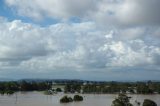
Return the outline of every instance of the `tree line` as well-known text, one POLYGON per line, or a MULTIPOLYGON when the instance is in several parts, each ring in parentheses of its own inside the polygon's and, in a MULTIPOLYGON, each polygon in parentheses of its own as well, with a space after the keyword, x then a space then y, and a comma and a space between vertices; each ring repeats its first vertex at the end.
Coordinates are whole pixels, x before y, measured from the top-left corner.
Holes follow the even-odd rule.
POLYGON ((107 93, 105 94, 110 93, 123 93, 140 94, 148 94, 159 93, 160 95, 160 82, 153 82, 150 81, 146 82, 136 82, 132 83, 126 82, 127 83, 117 82, 109 82, 101 84, 90 83, 86 84, 66 84, 65 86, 65 90, 63 90, 67 93, 76 93, 74 92, 83 93, 107 93))
POLYGON ((12 94, 17 91, 43 91, 51 88, 51 83, 49 82, 34 82, 20 81, 21 82, 17 81, 12 81, 8 82, 0 82, 0 94, 6 94, 4 93, 8 94, 12 94))
POLYGON ((0 92, 1 94, 8 93, 12 93, 18 91, 39 91, 52 90, 52 87, 60 84, 64 86, 64 88, 59 88, 55 91, 63 91, 66 93, 103 93, 119 93, 144 94, 148 94, 159 93, 160 95, 160 82, 154 82, 150 81, 146 82, 113 82, 115 81, 110 82, 98 83, 94 82, 90 83, 84 83, 80 82, 80 83, 74 81, 73 83, 71 82, 68 83, 66 82, 62 84, 61 82, 57 83, 56 84, 56 85, 51 82, 53 81, 43 81, 39 82, 33 81, 27 81, 24 80, 20 81, 14 81, 4 82, 0 82, 0 92), (63 89, 65 90, 62 90, 63 89))

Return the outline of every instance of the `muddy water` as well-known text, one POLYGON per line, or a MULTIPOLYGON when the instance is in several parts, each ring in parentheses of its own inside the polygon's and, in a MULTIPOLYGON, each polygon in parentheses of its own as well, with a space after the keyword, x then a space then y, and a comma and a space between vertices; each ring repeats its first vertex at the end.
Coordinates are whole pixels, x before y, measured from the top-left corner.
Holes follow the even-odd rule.
MULTIPOLYGON (((5 96, 0 96, 0 106, 111 106, 111 104, 114 99, 117 95, 111 94, 101 94, 103 95, 95 94, 83 94, 84 100, 83 102, 76 102, 65 104, 61 104, 59 103, 59 99, 63 96, 65 95, 63 94, 49 95, 45 95, 41 92, 19 92, 11 96, 3 95, 5 96)), ((132 97, 131 101, 134 105, 134 101, 136 100, 142 102, 146 98, 151 99, 157 102, 158 106, 160 106, 160 95, 129 95, 132 97)), ((70 95, 68 96, 72 96, 74 95, 70 95)))

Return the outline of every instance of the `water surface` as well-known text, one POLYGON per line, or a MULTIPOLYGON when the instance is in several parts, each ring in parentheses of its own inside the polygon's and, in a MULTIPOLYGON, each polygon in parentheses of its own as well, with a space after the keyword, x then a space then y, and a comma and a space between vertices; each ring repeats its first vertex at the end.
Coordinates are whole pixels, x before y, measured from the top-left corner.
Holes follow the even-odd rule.
MULTIPOLYGON (((0 106, 111 106, 111 104, 114 99, 117 95, 115 94, 83 94, 82 96, 84 97, 84 101, 80 102, 76 102, 64 104, 59 103, 59 99, 65 95, 63 94, 49 95, 45 95, 41 92, 18 92, 15 94, 10 96, 4 95, 5 96, 0 96, 0 106)), ((159 106, 160 106, 160 95, 128 95, 132 97, 131 101, 133 104, 135 100, 137 100, 141 102, 143 102, 143 100, 147 98, 147 99, 151 99, 155 101, 158 105, 159 106)), ((69 94, 71 95, 68 95, 73 97, 75 95, 69 94)))

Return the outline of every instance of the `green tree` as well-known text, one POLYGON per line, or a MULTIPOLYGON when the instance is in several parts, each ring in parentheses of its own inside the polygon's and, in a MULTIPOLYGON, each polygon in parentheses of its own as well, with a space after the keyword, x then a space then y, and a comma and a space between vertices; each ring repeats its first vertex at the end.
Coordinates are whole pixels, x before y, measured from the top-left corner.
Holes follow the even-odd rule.
POLYGON ((130 97, 129 97, 125 94, 119 94, 117 98, 113 101, 111 106, 133 106, 130 102, 130 97))
POLYGON ((143 103, 143 106, 157 106, 157 105, 154 101, 147 99, 145 99, 143 103))
POLYGON ((60 99, 60 103, 68 103, 73 101, 73 99, 71 97, 65 96, 60 99))
POLYGON ((83 97, 79 95, 75 95, 73 99, 75 101, 83 101, 83 97))
POLYGON ((56 88, 57 93, 58 92, 62 92, 62 89, 60 88, 56 88))

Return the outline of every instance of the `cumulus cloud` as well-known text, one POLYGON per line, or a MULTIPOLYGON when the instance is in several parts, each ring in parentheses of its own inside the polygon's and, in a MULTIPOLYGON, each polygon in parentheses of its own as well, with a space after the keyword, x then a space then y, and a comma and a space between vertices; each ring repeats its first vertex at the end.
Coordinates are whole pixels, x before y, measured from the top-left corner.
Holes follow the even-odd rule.
POLYGON ((5 0, 6 4, 10 7, 14 8, 17 13, 22 16, 26 16, 37 20, 38 19, 40 20, 47 17, 55 19, 56 18, 63 20, 69 19, 74 17, 79 18, 83 20, 93 20, 100 24, 107 25, 119 25, 127 26, 144 25, 159 25, 160 23, 160 15, 159 9, 160 1, 158 0, 80 0, 82 1, 76 0, 44 0, 46 1, 38 0, 5 0))
MULTIPOLYGON (((111 69, 115 69, 115 67, 124 68, 131 67, 129 68, 139 67, 154 66, 153 70, 158 68, 159 66, 160 49, 159 46, 153 45, 150 44, 140 38, 131 39, 127 40, 118 39, 119 35, 114 31, 97 29, 96 25, 92 22, 74 23, 70 24, 62 23, 57 24, 46 27, 41 27, 37 25, 32 24, 24 23, 19 20, 15 20, 10 22, 5 20, 3 22, 1 19, 0 30, 0 63, 1 69, 12 68, 18 70, 25 70, 37 72, 44 72, 51 71, 49 72, 60 70, 68 70, 83 71, 99 69, 104 69, 102 70, 111 69)), ((129 31, 127 34, 131 33, 133 31, 129 31)))
MULTIPOLYGON (((98 77, 106 80, 106 76, 111 79, 123 76, 124 72, 128 74, 128 79, 132 77, 137 80, 137 73, 146 74, 146 79, 152 72, 156 78, 159 79, 160 61, 160 26, 160 12, 159 10, 160 0, 79 0, 14 0, 4 0, 4 2, 14 13, 15 17, 20 19, 13 19, 12 21, 8 21, 6 17, 0 16, 0 72, 1 76, 7 76, 18 73, 22 76, 29 73, 43 77, 43 75, 47 76, 54 74, 57 76, 63 74, 62 78, 66 77, 70 75, 76 78, 79 76, 83 76, 88 78, 88 75, 92 75, 93 79, 98 77), (57 24, 50 24, 47 26, 38 25, 38 23, 44 20, 49 23, 50 21, 56 21, 57 24), (22 21, 28 21, 28 19, 32 21, 29 24, 22 21), (73 20, 78 20, 78 24, 73 20), (82 74, 87 72, 87 75, 82 74), (43 74, 37 74, 42 72, 43 74)), ((142 79, 139 74, 139 79, 142 79)))
POLYGON ((79 17, 87 15, 90 11, 95 10, 96 8, 97 3, 96 0, 80 0, 82 1, 74 0, 70 0, 64 1, 66 0, 61 1, 57 0, 49 0, 45 1, 39 0, 32 0, 28 1, 22 0, 6 0, 6 2, 8 5, 9 6, 14 7, 19 15, 27 16, 31 18, 40 19, 44 18, 44 16, 54 18, 59 18, 63 19, 73 17, 79 17))
POLYGON ((153 25, 151 24, 155 25, 159 25, 160 23, 160 14, 159 16, 160 12, 157 10, 159 10, 159 6, 160 2, 159 0, 151 0, 153 1, 149 0, 125 0, 125 4, 124 2, 120 7, 120 12, 117 12, 117 16, 120 17, 120 21, 125 24, 137 24, 148 25, 146 24, 153 25))
MULTIPOLYGON (((111 52, 112 57, 107 59, 110 59, 110 62, 105 64, 107 65, 105 66, 118 66, 122 67, 125 66, 123 67, 130 66, 139 66, 148 65, 146 64, 151 65, 155 64, 156 61, 153 59, 154 57, 152 53, 153 53, 152 51, 154 51, 154 53, 158 54, 159 54, 160 49, 158 47, 154 47, 148 46, 143 42, 145 41, 139 40, 132 40, 126 43, 119 41, 118 42, 112 41, 112 42, 108 44, 108 43, 104 45, 105 46, 99 49, 102 51, 109 52, 107 51, 111 52)), ((108 52, 107 54, 109 54, 108 52)))

